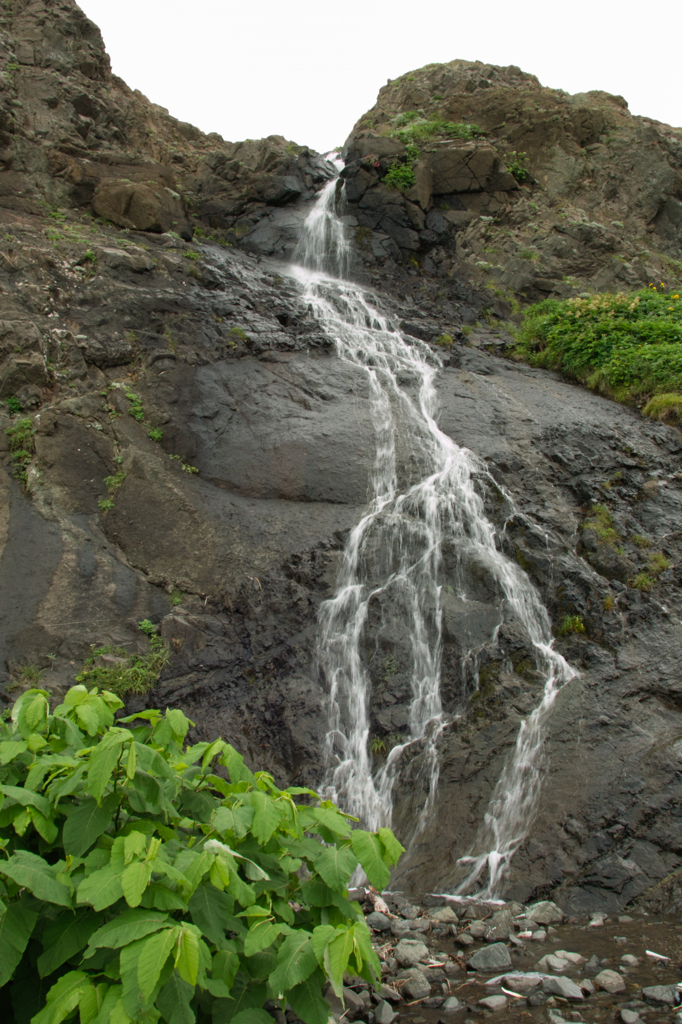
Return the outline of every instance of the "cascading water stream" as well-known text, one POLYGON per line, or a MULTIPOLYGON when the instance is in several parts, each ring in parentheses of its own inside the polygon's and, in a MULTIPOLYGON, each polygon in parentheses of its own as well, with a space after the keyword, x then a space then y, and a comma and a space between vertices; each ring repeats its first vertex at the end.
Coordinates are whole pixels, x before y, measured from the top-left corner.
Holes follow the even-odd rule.
POLYGON ((461 564, 475 563, 496 581, 503 616, 523 622, 535 647, 537 665, 546 680, 543 702, 521 727, 515 750, 496 787, 473 851, 463 860, 470 872, 460 890, 473 886, 488 867, 488 890, 494 890, 528 829, 537 806, 545 725, 557 691, 577 673, 551 648, 551 631, 546 611, 525 573, 497 549, 495 528, 485 515, 479 484, 492 482, 484 464, 445 435, 437 426, 435 379, 440 363, 428 346, 418 341, 406 342, 393 324, 377 310, 361 287, 345 279, 350 251, 342 223, 336 213, 338 181, 328 183, 308 217, 292 273, 304 286, 304 300, 336 347, 338 356, 363 372, 367 382, 376 443, 368 507, 346 541, 335 596, 321 607, 319 654, 321 668, 329 690, 326 753, 330 767, 326 793, 371 830, 391 823, 394 787, 406 749, 420 758, 420 780, 427 794, 409 840, 423 828, 435 799, 438 780, 437 739, 445 724, 440 695, 441 645, 441 553, 444 539, 451 543, 461 564), (376 632, 376 617, 400 624, 402 673, 410 679, 409 736, 390 750, 383 766, 374 773, 369 743, 371 682, 366 649, 369 625, 376 632), (399 465, 398 446, 405 445, 411 457, 411 476, 399 465))

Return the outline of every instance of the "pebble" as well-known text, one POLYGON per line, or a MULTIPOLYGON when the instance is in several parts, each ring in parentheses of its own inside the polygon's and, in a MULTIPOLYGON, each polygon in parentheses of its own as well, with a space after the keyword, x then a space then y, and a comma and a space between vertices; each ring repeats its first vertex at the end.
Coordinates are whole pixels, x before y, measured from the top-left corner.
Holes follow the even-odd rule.
POLYGON ((458 920, 457 916, 451 907, 447 906, 446 907, 438 908, 429 912, 429 917, 435 922, 445 924, 456 924, 458 920))
POLYGON ((618 917, 618 922, 621 923, 631 923, 634 919, 628 915, 622 915, 618 917))
POLYGON ((595 986, 591 979, 584 979, 577 982, 578 985, 584 993, 588 996, 593 994, 596 990, 595 986))
POLYGON ((614 942, 618 943, 619 944, 626 944, 628 941, 627 937, 623 936, 614 936, 614 942))
POLYGON ((391 1002, 397 1002, 401 1001, 401 996, 395 989, 383 983, 380 988, 380 995, 382 1000, 387 1000, 391 1002))
POLYGON ((401 917, 407 920, 414 920, 420 916, 420 908, 409 904, 405 904, 400 911, 401 917))
POLYGON ((422 999, 428 997, 431 991, 431 985, 422 971, 416 968, 412 968, 401 972, 400 976, 403 981, 401 988, 401 992, 413 999, 422 999))
POLYGON ((546 940, 547 934, 546 930, 541 928, 533 932, 531 937, 532 941, 539 941, 541 942, 546 940))
POLYGON ((597 988, 611 994, 617 994, 626 990, 626 985, 622 977, 614 971, 606 969, 600 972, 594 979, 597 988))
POLYGON ((641 1019, 635 1011, 627 1009, 620 1009, 620 1018, 623 1024, 637 1024, 641 1019))
POLYGON ((466 948, 474 944, 474 940, 472 936, 466 932, 461 932, 455 939, 455 943, 462 948, 466 948))
POLYGON ((541 959, 537 964, 537 969, 540 971, 564 971, 570 966, 568 961, 553 954, 548 954, 541 959))
POLYGON ((447 998, 443 1004, 442 1009, 447 1013, 454 1012, 460 1009, 463 1005, 456 997, 452 996, 447 998))
POLYGON ((475 939, 480 939, 484 938, 486 931, 486 925, 483 921, 477 920, 473 920, 470 924, 468 929, 471 936, 475 939))
POLYGON ((599 927, 603 927, 604 923, 606 919, 607 915, 600 913, 595 913, 589 922, 588 927, 594 928, 599 927))
POLYGON ((562 1014, 558 1011, 554 1010, 548 1010, 548 1017, 550 1024, 561 1024, 565 1019, 562 1014))
POLYGON ((585 957, 577 953, 561 950, 556 950, 554 955, 563 959, 572 964, 580 964, 585 962, 585 957))
POLYGON ((537 988, 543 982, 541 976, 537 974, 512 974, 504 976, 502 980, 503 986, 517 993, 524 993, 537 988))
POLYGON ((366 916, 366 922, 370 928, 376 931, 391 931, 391 920, 381 912, 375 911, 366 916))
POLYGON ((391 921, 390 926, 391 934, 397 937, 409 934, 411 921, 398 919, 391 921))
POLYGON ((495 995, 491 996, 485 997, 478 1001, 478 1005, 495 1012, 506 1008, 508 1001, 504 995, 495 995))

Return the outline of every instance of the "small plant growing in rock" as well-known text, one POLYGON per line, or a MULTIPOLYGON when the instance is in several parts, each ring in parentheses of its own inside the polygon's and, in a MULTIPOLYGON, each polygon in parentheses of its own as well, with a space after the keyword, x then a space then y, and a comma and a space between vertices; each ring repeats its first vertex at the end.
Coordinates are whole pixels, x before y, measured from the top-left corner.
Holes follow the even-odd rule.
POLYGON ((193 250, 188 250, 183 253, 184 257, 192 261, 197 261, 202 259, 202 254, 197 251, 193 250))
POLYGON ((129 391, 125 391, 125 396, 131 403, 129 414, 139 422, 143 422, 144 418, 144 412, 142 400, 139 396, 129 391))
POLYGON ((11 415, 15 415, 21 412, 22 407, 20 401, 13 394, 6 399, 6 405, 8 410, 11 415))
POLYGON ((435 339, 435 344, 436 344, 442 347, 450 348, 454 344, 454 340, 452 336, 448 333, 444 333, 435 339))
POLYGON ((241 328, 237 326, 234 326, 230 328, 229 334, 235 338, 237 338, 243 341, 248 341, 248 336, 246 332, 241 328))
POLYGON ((389 170, 383 179, 383 183, 388 187, 404 193, 410 190, 415 183, 416 179, 414 171, 409 165, 395 163, 389 170))
POLYGON ((190 474, 198 474, 199 470, 197 467, 187 464, 182 463, 182 470, 190 474))
POLYGON ((650 592, 655 584, 655 579, 643 570, 636 574, 633 578, 628 581, 629 585, 634 588, 644 592, 650 592))
POLYGON ((505 159, 507 168, 517 182, 522 183, 528 178, 530 173, 525 165, 527 157, 526 152, 519 152, 513 151, 508 153, 505 159))
POLYGON ((387 746, 385 741, 382 737, 374 736, 370 745, 370 749, 373 756, 382 756, 386 754, 387 750, 387 746))
POLYGON ((604 611, 612 611, 615 605, 615 600, 612 594, 608 594, 604 599, 604 611))
POLYGON ((31 418, 25 418, 16 422, 12 427, 7 429, 6 433, 10 440, 10 447, 14 477, 26 484, 27 476, 27 467, 35 452, 34 431, 31 418))
POLYGON ((160 428, 153 428, 148 431, 148 435, 150 439, 158 443, 162 442, 163 436, 163 430, 160 428))
POLYGON ((184 593, 179 590, 175 589, 171 591, 170 598, 170 602, 172 607, 176 607, 182 603, 184 599, 184 593))
POLYGON ((561 637, 571 634, 578 634, 585 633, 585 627, 581 615, 566 615, 559 627, 556 634, 561 637))
POLYGON ((112 495, 120 488, 126 477, 126 473, 122 471, 118 471, 116 474, 109 476, 104 479, 104 483, 112 495))
POLYGON ((593 530, 596 534, 600 541, 615 548, 620 540, 620 535, 614 528, 612 515, 606 507, 600 504, 595 504, 590 512, 589 516, 584 523, 582 527, 583 530, 593 530))
POLYGON ((105 499, 100 499, 98 502, 98 506, 101 512, 105 513, 109 511, 114 508, 114 501, 109 498, 105 499))

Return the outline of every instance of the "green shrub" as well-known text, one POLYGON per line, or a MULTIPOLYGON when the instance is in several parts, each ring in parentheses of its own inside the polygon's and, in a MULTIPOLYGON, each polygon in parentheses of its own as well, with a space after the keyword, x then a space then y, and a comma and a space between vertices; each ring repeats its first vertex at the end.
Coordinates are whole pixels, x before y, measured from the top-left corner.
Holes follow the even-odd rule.
POLYGON ((389 135, 408 145, 421 143, 437 139, 470 139, 483 132, 476 125, 428 118, 418 111, 412 111, 399 114, 391 120, 392 128, 389 135))
POLYGON ((592 508, 588 517, 583 524, 582 529, 585 530, 589 529, 595 532, 600 541, 615 548, 621 539, 620 535, 614 527, 612 515, 606 507, 600 504, 595 504, 592 508))
POLYGON ((506 155, 505 162, 508 170, 518 183, 523 183, 529 176, 529 172, 525 165, 526 157, 526 153, 512 151, 506 155))
POLYGON ((149 636, 151 649, 150 653, 144 655, 130 654, 124 649, 111 644, 99 646, 93 646, 82 671, 76 678, 77 682, 86 684, 110 691, 120 696, 146 693, 156 685, 161 671, 167 663, 169 656, 161 637, 157 635, 156 629, 149 620, 142 620, 138 627, 149 636))
POLYGON ((110 498, 105 499, 100 499, 98 502, 98 506, 101 512, 105 513, 110 510, 114 508, 114 501, 110 498))
POLYGON ((533 364, 559 369, 589 386, 620 401, 648 398, 652 399, 645 407, 652 416, 675 419, 678 414, 682 384, 682 301, 677 293, 667 295, 650 287, 627 295, 602 294, 562 301, 550 299, 530 307, 526 312, 519 334, 517 352, 533 364))
POLYGON ((144 422, 144 412, 142 400, 138 395, 129 391, 125 391, 125 396, 131 404, 129 410, 129 414, 139 422, 144 422))
POLYGON ((162 442, 163 436, 163 430, 159 428, 153 428, 148 431, 149 438, 158 443, 162 442))
POLYGON ((560 626, 557 628, 557 636, 565 636, 570 634, 585 633, 585 627, 581 616, 577 615, 566 615, 560 626))
POLYGON ((408 164, 404 164, 394 163, 382 180, 387 187, 392 188, 404 193, 408 191, 415 183, 416 179, 414 171, 408 164))
POLYGON ((341 996, 345 970, 379 987, 381 969, 360 907, 347 899, 347 884, 359 861, 373 885, 383 888, 403 849, 388 829, 351 831, 348 817, 307 788, 278 789, 268 773, 249 771, 238 752, 222 740, 185 745, 191 723, 178 708, 113 720, 122 703, 113 693, 81 686, 70 688, 63 703, 51 711, 46 691, 30 689, 13 705, 11 721, 0 723, 0 781, 4 798, 0 819, 2 907, 0 930, 0 982, 6 1018, 36 1024, 60 1024, 79 1015, 81 1024, 194 1024, 273 1024, 263 1005, 270 998, 282 1011, 288 1006, 307 1024, 328 1024, 329 1006, 320 993, 328 978, 341 996))
POLYGON ((21 412, 22 407, 20 401, 13 394, 6 399, 6 405, 8 410, 11 415, 15 415, 21 412))
POLYGON ((6 434, 9 438, 14 477, 25 483, 27 479, 27 467, 35 452, 34 431, 31 418, 25 418, 18 421, 10 428, 6 429, 6 434))

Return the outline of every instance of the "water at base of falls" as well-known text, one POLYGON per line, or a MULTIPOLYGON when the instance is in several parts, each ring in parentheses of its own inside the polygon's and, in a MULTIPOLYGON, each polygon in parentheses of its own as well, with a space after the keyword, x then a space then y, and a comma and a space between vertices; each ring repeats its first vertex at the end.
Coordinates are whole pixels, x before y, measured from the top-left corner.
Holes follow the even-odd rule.
POLYGON ((515 751, 498 782, 473 849, 461 863, 467 875, 459 891, 483 884, 493 893, 533 820, 539 795, 545 727, 557 691, 577 673, 552 649, 549 616, 525 573, 498 550, 494 525, 485 516, 480 483, 492 484, 485 466, 467 449, 458 447, 437 425, 435 379, 440 363, 428 346, 418 341, 405 342, 395 325, 380 313, 362 288, 346 279, 350 250, 336 208, 339 184, 333 180, 323 190, 307 219, 292 274, 303 284, 305 302, 335 345, 338 357, 356 367, 366 378, 376 443, 368 506, 345 544, 334 597, 323 604, 320 614, 319 664, 328 690, 327 795, 369 829, 392 825, 393 790, 406 755, 420 760, 417 781, 426 794, 409 834, 400 836, 406 845, 424 826, 435 801, 438 781, 438 738, 446 724, 441 703, 441 589, 439 575, 444 541, 452 546, 461 565, 474 563, 494 580, 499 595, 500 617, 520 619, 534 644, 537 666, 546 680, 543 701, 520 729, 515 751), (400 653, 386 658, 391 670, 409 681, 409 731, 388 753, 382 767, 375 771, 369 742, 371 682, 369 664, 380 634, 400 653), (398 448, 407 452, 409 459, 398 459, 398 448))

